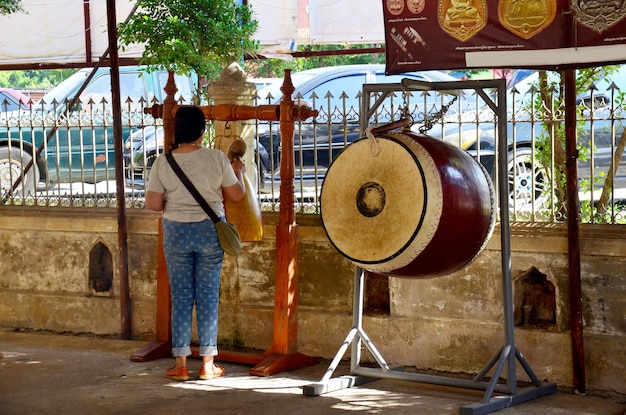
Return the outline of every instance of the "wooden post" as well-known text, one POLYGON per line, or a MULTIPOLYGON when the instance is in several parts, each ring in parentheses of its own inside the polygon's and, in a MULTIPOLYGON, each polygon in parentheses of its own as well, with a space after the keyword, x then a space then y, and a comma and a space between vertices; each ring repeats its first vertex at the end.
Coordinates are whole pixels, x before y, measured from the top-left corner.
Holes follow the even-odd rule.
POLYGON ((132 312, 130 298, 128 267, 128 238, 123 163, 123 143, 122 120, 120 97, 120 89, 119 62, 117 46, 117 28, 115 1, 107 0, 107 27, 111 65, 110 69, 112 93, 113 125, 114 143, 116 191, 116 205, 118 224, 118 240, 120 288, 121 334, 122 339, 127 340, 132 339, 132 312))
POLYGON ((280 186, 280 203, 279 220, 276 231, 276 258, 275 295, 274 334, 274 343, 271 350, 276 353, 287 354, 295 352, 297 348, 298 280, 298 226, 295 219, 294 194, 295 190, 293 182, 295 173, 294 150, 294 120, 292 112, 293 104, 291 96, 294 90, 290 77, 286 76, 285 81, 281 89, 283 96, 280 106, 280 124, 282 153, 281 157, 280 172, 281 181, 280 186))
POLYGON ((298 337, 298 227, 295 220, 294 189, 293 183, 295 170, 294 157, 294 140, 295 120, 300 114, 295 108, 291 96, 295 89, 291 81, 290 70, 285 70, 284 82, 281 88, 283 95, 280 105, 280 122, 281 144, 282 150, 280 168, 280 203, 279 220, 276 230, 276 265, 273 343, 270 349, 265 353, 266 359, 254 367, 249 373, 254 375, 265 376, 306 366, 317 364, 318 360, 297 352, 298 337))
MULTIPOLYGON (((170 297, 169 280, 163 248, 162 220, 159 218, 158 229, 157 266, 157 293, 156 300, 157 304, 156 317, 156 340, 137 351, 131 357, 131 361, 147 361, 171 356, 171 318, 170 297)), ((168 80, 164 89, 166 93, 166 97, 162 106, 156 106, 152 108, 152 114, 154 118, 163 118, 164 138, 164 151, 169 151, 174 141, 174 125, 173 110, 176 104, 175 97, 177 90, 174 78, 174 72, 170 71, 168 75, 168 80)))

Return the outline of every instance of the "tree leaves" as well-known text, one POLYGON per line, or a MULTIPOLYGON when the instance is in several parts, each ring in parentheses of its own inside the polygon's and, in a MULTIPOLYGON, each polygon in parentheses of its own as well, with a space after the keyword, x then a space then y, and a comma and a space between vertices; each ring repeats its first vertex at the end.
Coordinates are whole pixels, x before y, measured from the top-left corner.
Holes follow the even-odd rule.
POLYGON ((188 75, 193 71, 206 79, 219 74, 222 68, 234 61, 240 60, 246 54, 254 54, 258 48, 258 42, 251 39, 258 27, 258 22, 253 19, 251 6, 245 5, 237 5, 233 0, 140 0, 138 9, 127 22, 119 24, 118 37, 122 48, 132 44, 144 44, 145 48, 141 63, 160 69, 174 70, 178 73, 188 75))
POLYGON ((20 0, 0 0, 0 14, 2 15, 6 15, 20 11, 23 11, 20 0))

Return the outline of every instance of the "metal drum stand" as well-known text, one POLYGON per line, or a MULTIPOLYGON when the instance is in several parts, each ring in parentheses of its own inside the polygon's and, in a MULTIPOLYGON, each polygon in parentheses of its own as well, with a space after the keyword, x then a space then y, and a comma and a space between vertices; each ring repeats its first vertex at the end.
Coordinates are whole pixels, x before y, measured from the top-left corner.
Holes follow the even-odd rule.
MULTIPOLYGON (((498 168, 498 181, 501 233, 501 251, 505 344, 500 350, 473 379, 459 379, 445 376, 403 372, 405 370, 391 368, 380 353, 363 328, 364 286, 364 270, 357 266, 354 279, 353 326, 329 366, 325 374, 319 382, 305 386, 302 393, 306 396, 317 396, 330 392, 356 386, 379 379, 394 379, 485 391, 482 400, 460 408, 460 415, 477 415, 486 414, 556 392, 556 384, 540 381, 515 345, 514 332, 512 271, 511 263, 507 169, 508 171, 507 148, 507 129, 506 122, 499 122, 498 127, 498 168), (351 352, 350 375, 331 378, 351 344, 351 352), (532 382, 531 386, 517 388, 516 360, 520 364, 532 382), (363 344, 377 362, 378 368, 361 366, 361 348, 363 344), (498 382, 506 365, 506 383, 502 384, 498 382), (493 372, 489 380, 485 378, 493 368, 493 372)), ((403 84, 371 85, 364 85, 362 120, 362 131, 372 113, 369 107, 369 92, 374 91, 380 94, 389 94, 401 89, 444 90, 474 89, 496 113, 499 120, 506 120, 506 93, 505 80, 466 81, 429 83, 403 80, 403 84), (498 105, 484 92, 484 88, 497 88, 498 105)))

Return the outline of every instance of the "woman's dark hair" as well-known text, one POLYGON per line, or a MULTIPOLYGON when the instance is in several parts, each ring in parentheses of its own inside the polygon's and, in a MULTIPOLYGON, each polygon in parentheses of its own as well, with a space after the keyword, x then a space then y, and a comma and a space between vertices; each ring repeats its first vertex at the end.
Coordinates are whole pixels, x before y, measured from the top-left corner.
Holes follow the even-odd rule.
POLYGON ((196 106, 180 106, 176 112, 175 117, 174 145, 176 148, 179 144, 192 142, 198 139, 204 132, 206 120, 202 110, 196 106))

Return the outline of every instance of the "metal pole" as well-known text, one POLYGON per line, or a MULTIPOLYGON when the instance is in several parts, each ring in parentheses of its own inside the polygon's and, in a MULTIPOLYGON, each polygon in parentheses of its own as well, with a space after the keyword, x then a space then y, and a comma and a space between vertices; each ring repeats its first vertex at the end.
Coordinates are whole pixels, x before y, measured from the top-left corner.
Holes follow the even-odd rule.
POLYGON ((113 121, 116 186, 116 198, 118 225, 118 249, 120 285, 121 328, 122 338, 126 340, 131 339, 132 333, 129 287, 127 232, 125 196, 125 187, 123 165, 123 140, 121 106, 119 65, 117 45, 116 14, 115 0, 107 0, 107 17, 109 48, 111 63, 110 71, 111 75, 113 121))
POLYGON ((512 394, 516 393, 516 380, 514 327, 514 313, 512 279, 511 247, 510 242, 508 164, 508 147, 506 105, 506 87, 505 80, 501 79, 497 90, 498 98, 498 182, 501 237, 501 249, 503 294, 504 324, 506 344, 511 347, 508 359, 508 381, 512 394))
POLYGON ((85 62, 92 62, 92 53, 91 49, 92 45, 91 38, 91 30, 90 7, 90 0, 83 0, 83 8, 85 36, 85 62))
POLYGON ((567 203, 568 250, 570 317, 572 352, 573 374, 573 382, 575 390, 580 394, 586 394, 585 364, 584 357, 582 307, 581 269, 580 260, 580 242, 578 181, 576 138, 576 73, 574 69, 564 71, 565 90, 566 177, 567 203))

